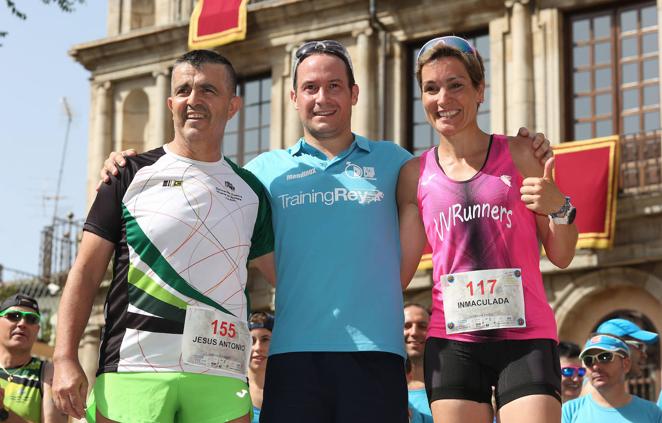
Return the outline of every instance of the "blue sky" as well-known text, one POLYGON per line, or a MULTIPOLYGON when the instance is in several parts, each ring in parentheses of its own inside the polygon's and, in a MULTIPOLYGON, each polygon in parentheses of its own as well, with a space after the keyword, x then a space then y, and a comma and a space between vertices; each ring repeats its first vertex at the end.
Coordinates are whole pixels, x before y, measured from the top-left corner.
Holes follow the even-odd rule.
MULTIPOLYGON (((10 33, 0 41, 0 79, 4 84, 4 94, 0 103, 1 122, 0 143, 3 158, 0 167, 0 192, 2 199, 0 210, 0 264, 8 268, 18 269, 34 274, 38 273, 40 230, 52 220, 53 201, 45 198, 55 196, 58 175, 66 128, 66 116, 60 99, 66 96, 73 111, 73 117, 63 175, 59 215, 73 212, 78 219, 86 215, 85 195, 87 164, 88 117, 90 103, 89 73, 66 53, 73 45, 105 37, 108 2, 101 0, 87 0, 85 4, 77 4, 75 13, 63 13, 54 5, 46 5, 39 1, 17 1, 19 9, 29 15, 26 21, 13 17, 4 4, 0 4, 0 29, 10 33)), ((15 274, 5 271, 4 279, 11 279, 15 274)))

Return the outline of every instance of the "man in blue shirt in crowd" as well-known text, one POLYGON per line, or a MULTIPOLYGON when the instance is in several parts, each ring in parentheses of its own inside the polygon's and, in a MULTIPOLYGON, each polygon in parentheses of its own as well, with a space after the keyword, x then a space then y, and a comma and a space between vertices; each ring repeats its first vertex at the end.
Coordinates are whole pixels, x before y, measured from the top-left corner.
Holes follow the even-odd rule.
POLYGON ((421 414, 420 422, 432 422, 432 414, 425 389, 423 364, 425 345, 430 316, 429 310, 422 305, 417 303, 407 303, 404 307, 404 334, 405 346, 408 359, 407 364, 408 397, 409 407, 421 414))
POLYGON ((562 410, 562 423, 618 423, 625 422, 648 423, 662 423, 662 411, 653 403, 630 394, 625 389, 625 378, 631 366, 630 351, 626 343, 618 337, 606 334, 593 334, 586 343, 579 357, 588 371, 589 380, 593 388, 590 393, 574 400, 564 403, 562 410))

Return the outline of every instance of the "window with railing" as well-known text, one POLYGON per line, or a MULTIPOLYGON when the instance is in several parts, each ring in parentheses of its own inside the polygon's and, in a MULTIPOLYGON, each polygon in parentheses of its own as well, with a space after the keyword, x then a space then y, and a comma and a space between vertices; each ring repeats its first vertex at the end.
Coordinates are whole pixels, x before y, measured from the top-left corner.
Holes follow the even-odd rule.
MULTIPOLYGON (((415 59, 419 50, 427 40, 412 45, 410 52, 410 64, 411 74, 410 78, 409 126, 410 132, 408 137, 409 141, 408 145, 410 150, 414 155, 418 155, 438 143, 438 135, 427 121, 421 101, 421 94, 415 74, 416 70, 416 66, 415 59)), ((484 131, 489 133, 491 130, 490 117, 490 95, 491 91, 490 86, 490 51, 489 34, 484 33, 469 35, 459 35, 472 43, 479 52, 483 60, 485 69, 485 86, 484 101, 480 106, 477 117, 479 127, 484 131)))
POLYGON ((243 98, 243 106, 237 114, 227 123, 223 143, 223 151, 225 155, 239 165, 243 165, 261 153, 269 150, 270 140, 269 134, 270 130, 271 96, 271 76, 243 80, 238 83, 238 94, 243 98))
POLYGON ((620 187, 624 190, 647 190, 660 184, 660 105, 658 27, 656 3, 649 1, 602 9, 585 13, 569 15, 569 34, 568 38, 570 56, 568 62, 570 78, 568 78, 568 140, 581 140, 613 135, 621 135, 621 170, 620 187))

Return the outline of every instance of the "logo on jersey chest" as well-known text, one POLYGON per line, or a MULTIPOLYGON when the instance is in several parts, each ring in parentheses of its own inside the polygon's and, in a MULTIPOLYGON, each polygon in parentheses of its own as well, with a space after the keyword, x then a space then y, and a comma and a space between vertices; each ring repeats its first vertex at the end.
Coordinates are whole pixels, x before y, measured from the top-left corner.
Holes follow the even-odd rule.
POLYGON ((286 180, 288 181, 300 179, 313 175, 317 173, 315 168, 312 168, 307 170, 293 174, 290 174, 286 175, 286 180))
POLYGON ((183 181, 181 180, 164 180, 162 184, 163 187, 178 187, 182 186, 183 181))
POLYGON ((358 179, 375 180, 376 178, 375 168, 371 166, 360 166, 348 161, 346 163, 344 172, 347 177, 354 179, 358 179))
POLYGON ((433 218, 434 228, 440 240, 444 241, 445 235, 459 224, 466 223, 475 219, 491 219, 505 225, 509 230, 512 226, 512 217, 513 211, 503 206, 495 205, 488 203, 469 205, 462 205, 457 203, 448 207, 447 213, 443 210, 439 212, 438 216, 433 218))
POLYGON ((226 200, 234 202, 237 201, 241 201, 243 198, 243 196, 235 192, 236 190, 235 186, 231 182, 226 180, 223 187, 215 187, 215 191, 226 199, 226 200))
POLYGON ((334 189, 326 191, 320 191, 312 190, 308 192, 300 192, 297 194, 286 194, 277 196, 281 201, 282 208, 307 205, 312 204, 320 204, 326 206, 332 206, 337 203, 353 202, 364 205, 382 201, 384 197, 384 193, 376 189, 366 190, 351 190, 343 187, 339 187, 334 189))

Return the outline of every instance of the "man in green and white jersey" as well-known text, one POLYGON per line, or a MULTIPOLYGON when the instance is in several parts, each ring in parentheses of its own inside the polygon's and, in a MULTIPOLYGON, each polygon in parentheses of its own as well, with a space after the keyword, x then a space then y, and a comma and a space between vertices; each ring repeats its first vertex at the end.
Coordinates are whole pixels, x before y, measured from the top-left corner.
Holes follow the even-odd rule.
POLYGON ((87 218, 78 256, 69 276, 60 304, 55 355, 54 399, 58 408, 77 419, 83 416, 87 381, 78 360, 77 350, 98 287, 114 252, 113 279, 106 302, 106 326, 101 340, 100 363, 94 390, 97 421, 184 422, 249 422, 251 403, 246 379, 251 340, 248 325, 247 261, 252 260, 270 282, 274 283, 272 214, 262 186, 251 173, 236 166, 220 153, 225 125, 241 106, 241 99, 235 95, 236 75, 229 61, 215 52, 200 50, 187 53, 175 62, 168 106, 172 112, 175 131, 174 141, 128 160, 127 167, 108 185, 102 186, 87 218))
POLYGON ((35 299, 27 295, 19 293, 4 299, 0 305, 0 422, 59 423, 65 423, 68 417, 57 410, 52 400, 51 388, 53 373, 52 362, 44 361, 32 355, 32 350, 40 328, 41 316, 39 306, 35 299))

